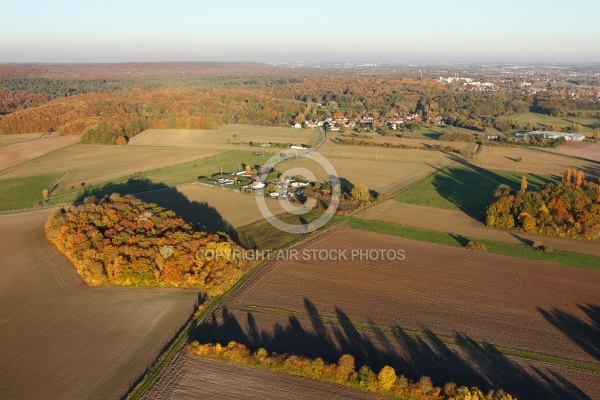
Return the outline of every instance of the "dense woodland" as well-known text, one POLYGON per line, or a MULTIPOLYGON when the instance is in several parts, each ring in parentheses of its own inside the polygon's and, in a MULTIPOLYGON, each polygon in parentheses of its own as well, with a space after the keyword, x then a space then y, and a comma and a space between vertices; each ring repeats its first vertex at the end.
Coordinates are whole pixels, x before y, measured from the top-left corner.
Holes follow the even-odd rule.
POLYGON ((253 353, 243 344, 232 341, 224 347, 219 344, 201 344, 196 341, 190 344, 189 351, 194 355, 232 362, 282 372, 308 377, 313 379, 355 387, 367 391, 397 398, 409 399, 498 400, 510 400, 514 398, 502 391, 495 392, 491 391, 485 394, 477 388, 459 387, 453 383, 447 383, 443 388, 435 387, 429 377, 424 376, 417 382, 412 382, 402 375, 398 376, 393 367, 385 366, 377 373, 368 366, 362 366, 357 370, 353 356, 348 354, 342 355, 337 364, 325 363, 322 358, 312 359, 291 355, 269 354, 266 349, 262 348, 253 353))
POLYGON ((416 79, 401 73, 386 74, 378 73, 353 74, 331 71, 324 73, 316 71, 278 71, 268 66, 239 64, 223 65, 215 63, 164 64, 149 64, 85 65, 79 73, 76 66, 55 67, 51 66, 5 66, 0 69, 0 134, 10 134, 57 131, 62 134, 82 134, 82 142, 114 144, 119 136, 131 137, 148 128, 185 128, 210 129, 226 123, 255 124, 286 126, 294 122, 327 118, 372 116, 379 117, 416 113, 423 124, 440 115, 447 124, 481 131, 492 126, 502 131, 532 127, 521 126, 512 119, 511 115, 532 110, 551 115, 564 115, 576 109, 600 110, 600 103, 570 100, 548 93, 529 94, 518 89, 491 92, 479 91, 465 91, 459 84, 442 84, 430 78, 416 79))
POLYGON ((242 276, 243 259, 234 256, 233 250, 240 249, 224 234, 195 231, 172 211, 164 209, 152 203, 146 203, 130 195, 122 196, 114 194, 98 201, 89 197, 84 204, 57 211, 46 223, 46 237, 71 260, 86 283, 95 286, 108 284, 126 286, 194 287, 204 291, 210 295, 221 294, 242 276))
POLYGON ((567 169, 564 173, 561 183, 549 183, 535 191, 527 190, 527 182, 525 177, 522 178, 520 191, 516 192, 505 185, 499 187, 496 194, 496 200, 488 207, 486 221, 488 226, 511 229, 518 228, 527 232, 590 239, 600 238, 600 182, 596 183, 585 180, 584 171, 567 169))

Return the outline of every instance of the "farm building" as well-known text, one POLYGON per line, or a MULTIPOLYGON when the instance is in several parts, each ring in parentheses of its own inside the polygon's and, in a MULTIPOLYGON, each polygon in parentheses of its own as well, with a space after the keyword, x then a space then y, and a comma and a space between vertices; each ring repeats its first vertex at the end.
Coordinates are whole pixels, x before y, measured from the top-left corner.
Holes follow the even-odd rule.
POLYGON ((569 141, 583 141, 586 136, 579 134, 569 133, 550 131, 532 131, 528 132, 521 132, 514 134, 518 137, 522 137, 536 135, 541 135, 548 139, 557 139, 563 137, 569 141))

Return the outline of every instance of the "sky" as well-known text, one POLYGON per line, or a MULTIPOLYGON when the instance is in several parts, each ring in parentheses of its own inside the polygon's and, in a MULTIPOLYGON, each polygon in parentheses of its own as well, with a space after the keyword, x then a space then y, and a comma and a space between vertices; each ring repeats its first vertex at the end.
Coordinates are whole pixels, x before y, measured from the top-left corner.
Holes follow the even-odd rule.
POLYGON ((116 62, 139 61, 235 61, 280 62, 290 61, 353 62, 556 62, 564 63, 600 62, 600 0, 503 0, 424 0, 414 1, 392 0, 346 1, 334 0, 214 0, 210 1, 196 0, 105 0, 101 1, 71 0, 0 0, 0 62, 116 62))

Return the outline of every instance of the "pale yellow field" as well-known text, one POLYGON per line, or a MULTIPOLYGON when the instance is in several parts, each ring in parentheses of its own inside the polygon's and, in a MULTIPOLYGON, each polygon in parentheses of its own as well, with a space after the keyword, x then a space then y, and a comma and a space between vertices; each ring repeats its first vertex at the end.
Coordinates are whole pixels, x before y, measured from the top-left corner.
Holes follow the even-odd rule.
POLYGON ((130 140, 128 146, 174 147, 228 150, 238 150, 261 149, 258 147, 240 144, 243 142, 270 143, 268 142, 315 145, 320 135, 320 130, 269 127, 229 125, 217 130, 194 130, 172 129, 152 129, 144 131, 130 140))
MULTIPOLYGON (((237 228, 264 219, 257 205, 256 196, 238 192, 228 189, 200 184, 187 184, 172 188, 144 193, 136 195, 145 201, 156 203, 163 207, 173 210, 187 222, 201 224, 212 230, 226 231, 232 228, 237 228)), ((267 198, 265 200, 269 208, 274 215, 284 212, 277 200, 267 198)))
POLYGON ((0 135, 0 146, 4 146, 23 142, 35 140, 40 138, 45 134, 39 133, 29 133, 27 134, 20 134, 4 135, 0 135))
POLYGON ((77 144, 69 147, 18 165, 0 172, 0 178, 20 177, 42 173, 65 172, 65 174, 58 183, 58 190, 67 189, 85 182, 86 184, 100 182, 126 175, 211 156, 221 153, 215 150, 162 148, 128 147, 77 144))

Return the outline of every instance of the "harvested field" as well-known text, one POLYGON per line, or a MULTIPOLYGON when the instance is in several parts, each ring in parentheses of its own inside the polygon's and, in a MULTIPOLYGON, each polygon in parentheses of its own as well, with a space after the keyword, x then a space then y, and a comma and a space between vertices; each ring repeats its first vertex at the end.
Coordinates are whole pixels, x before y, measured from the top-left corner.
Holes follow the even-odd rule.
MULTIPOLYGON (((0 171, 16 166, 25 162, 56 151, 79 142, 79 136, 57 136, 41 139, 22 142, 0 147, 0 171)), ((45 170, 41 169, 37 169, 23 175, 33 175, 45 170)), ((39 136, 41 134, 35 134, 39 136)))
POLYGON ((387 222, 460 235, 465 236, 516 244, 538 241, 551 246, 556 250, 560 250, 585 254, 600 256, 600 240, 590 241, 532 234, 486 227, 484 223, 462 212, 438 208, 402 203, 393 200, 389 200, 356 215, 357 218, 387 222))
POLYGON ((192 313, 198 297, 198 292, 168 289, 89 287, 85 285, 70 262, 44 238, 44 224, 51 210, 45 209, 23 213, 0 215, 0 231, 4 233, 0 248, 0 351, 2 358, 0 368, 0 392, 3 398, 53 399, 118 398, 124 395, 132 384, 143 374, 192 313))
MULTIPOLYGON (((375 148, 364 148, 349 146, 336 146, 323 146, 319 152, 323 154, 333 166, 342 181, 342 185, 364 183, 371 189, 379 192, 392 193, 408 185, 432 172, 437 168, 447 165, 451 162, 443 153, 430 151, 389 149, 381 148, 377 153, 375 148)), ((327 172, 309 157, 298 159, 278 165, 277 169, 283 172, 290 168, 306 168, 313 172, 318 180, 329 180, 327 172)))
MULTIPOLYGON (((362 340, 354 325, 364 323, 452 338, 464 342, 477 341, 572 359, 597 363, 600 359, 596 322, 600 306, 600 276, 597 272, 431 244, 377 234, 338 228, 296 248, 301 255, 310 250, 346 251, 349 258, 353 249, 404 249, 405 261, 375 260, 333 260, 307 261, 303 260, 273 261, 234 292, 225 305, 232 310, 230 316, 217 313, 197 330, 200 341, 221 341, 236 340, 254 347, 261 345, 273 351, 316 354, 344 350, 355 354, 362 362, 375 361, 382 354, 392 354, 389 359, 399 372, 409 374, 414 365, 419 373, 441 378, 433 383, 440 384, 449 376, 459 384, 471 384, 468 378, 474 370, 484 370, 472 376, 490 376, 491 386, 533 393, 530 388, 559 388, 571 381, 570 376, 580 372, 550 373, 542 377, 527 373, 511 359, 504 357, 501 362, 488 359, 489 353, 476 352, 455 366, 455 348, 444 346, 435 351, 420 339, 407 341, 401 351, 410 354, 393 364, 397 352, 390 350, 391 343, 403 341, 383 333, 372 333, 379 343, 362 340), (335 319, 340 323, 327 332, 322 326, 321 316, 335 319), (269 309, 285 310, 295 315, 273 314, 269 309), (453 373, 464 366, 467 373, 453 373), (303 323, 301 313, 309 322, 303 323)), ((596 382, 591 393, 600 394, 600 388, 596 382)), ((585 382, 594 381, 587 373, 583 373, 585 382)), ((531 368, 540 370, 544 367, 534 363, 531 368)))
POLYGON ((600 145, 586 142, 575 142, 569 141, 557 148, 551 149, 547 149, 548 151, 559 154, 577 157, 598 162, 600 162, 600 145))
MULTIPOLYGON (((255 195, 245 194, 228 189, 200 184, 187 184, 171 189, 159 190, 137 195, 143 200, 156 203, 166 208, 176 211, 186 222, 197 223, 214 230, 228 231, 232 228, 236 228, 264 219, 257 205, 255 195)), ((275 215, 284 212, 277 200, 266 198, 266 203, 275 215)))
POLYGON ((600 176, 600 164, 596 162, 576 159, 562 156, 563 155, 546 152, 535 148, 530 149, 525 147, 489 147, 472 163, 478 167, 497 170, 514 171, 533 174, 562 176, 565 169, 570 168, 576 168, 585 171, 587 175, 600 176), (520 157, 521 161, 517 161, 520 157))
MULTIPOLYGON (((218 151, 209 151, 197 149, 175 149, 87 145, 78 144, 52 153, 1 172, 0 178, 9 178, 25 176, 36 174, 42 171, 46 173, 65 172, 64 176, 58 183, 57 192, 69 189, 73 186, 79 187, 83 181, 87 184, 105 181, 126 175, 203 158, 218 154, 218 151)), ((32 145, 36 141, 22 145, 32 145)), ((1 148, 0 152, 5 150, 8 148, 1 148)), ((73 138, 71 135, 64 138, 73 138)))
POLYGON ((5 146, 14 144, 24 142, 40 139, 45 134, 41 133, 29 133, 27 134, 18 134, 4 135, 0 135, 0 146, 5 146))
POLYGON ((339 385, 316 381, 306 378, 225 362, 188 355, 185 347, 175 358, 161 377, 141 399, 147 400, 180 399, 196 399, 200 397, 214 399, 286 399, 346 399, 350 398, 361 399, 375 399, 380 397, 375 395, 339 385))
POLYGON ((289 143, 298 145, 303 144, 314 146, 320 137, 320 130, 315 130, 269 127, 234 125, 229 125, 217 130, 195 130, 173 129, 149 129, 133 137, 129 142, 129 146, 148 146, 196 148, 223 150, 242 150, 257 149, 261 151, 269 150, 265 148, 241 144, 250 142, 257 143, 289 143))

